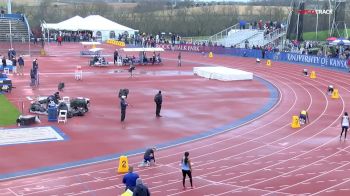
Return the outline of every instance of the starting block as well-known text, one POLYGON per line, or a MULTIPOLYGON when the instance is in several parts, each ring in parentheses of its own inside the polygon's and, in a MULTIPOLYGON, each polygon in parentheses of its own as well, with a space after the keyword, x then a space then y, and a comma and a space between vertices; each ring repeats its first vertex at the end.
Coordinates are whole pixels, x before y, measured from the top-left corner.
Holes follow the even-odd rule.
POLYGON ((260 63, 260 59, 258 57, 256 60, 256 63, 260 63))
POLYGON ((127 173, 129 169, 128 161, 127 156, 120 156, 119 160, 118 173, 127 173))
POLYGON ((338 99, 339 97, 339 93, 338 89, 334 89, 331 96, 332 99, 338 99))
POLYGON ((266 64, 269 68, 270 66, 271 68, 272 64, 271 60, 267 60, 266 64))
POLYGON ((312 79, 316 79, 316 72, 315 71, 311 71, 310 78, 312 79))
POLYGON ((211 58, 213 58, 213 54, 214 53, 210 52, 208 57, 211 58))
POLYGON ((299 117, 297 116, 293 116, 292 118, 292 122, 291 127, 294 128, 300 128, 300 126, 299 117))

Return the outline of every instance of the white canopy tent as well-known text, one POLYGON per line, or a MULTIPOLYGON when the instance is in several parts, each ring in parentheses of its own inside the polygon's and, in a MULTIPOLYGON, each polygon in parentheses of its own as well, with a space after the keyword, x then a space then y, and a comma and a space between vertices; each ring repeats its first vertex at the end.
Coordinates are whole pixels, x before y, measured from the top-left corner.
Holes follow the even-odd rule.
POLYGON ((91 15, 85 18, 79 27, 82 30, 88 30, 93 32, 93 36, 94 36, 101 39, 101 41, 105 41, 109 39, 113 39, 117 37, 118 34, 121 34, 125 32, 128 32, 128 34, 134 34, 135 30, 125 26, 119 24, 103 17, 98 15, 91 15))
POLYGON ((59 23, 46 23, 42 24, 43 28, 53 30, 64 30, 73 31, 77 31, 79 30, 77 24, 80 24, 83 20, 83 18, 78 15, 66 20, 59 23))
POLYGON ((128 34, 133 34, 137 31, 130 28, 119 24, 103 17, 99 15, 91 15, 85 18, 81 18, 80 16, 76 16, 56 24, 46 23, 42 24, 42 28, 49 30, 56 30, 79 31, 92 31, 94 36, 100 41, 107 41, 105 40, 116 38, 118 34, 121 34, 128 31, 128 34))

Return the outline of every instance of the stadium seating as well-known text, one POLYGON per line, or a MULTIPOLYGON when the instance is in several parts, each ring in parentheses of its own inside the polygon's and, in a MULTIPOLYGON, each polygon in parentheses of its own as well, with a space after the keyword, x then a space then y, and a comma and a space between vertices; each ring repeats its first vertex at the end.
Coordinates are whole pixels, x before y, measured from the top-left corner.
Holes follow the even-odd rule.
MULTIPOLYGON (((30 34, 31 34, 29 25, 24 14, 5 14, 4 17, 0 17, 0 54, 7 54, 8 49, 13 48, 15 49, 17 53, 26 54, 29 52, 29 45, 28 43, 30 38, 30 34), (12 35, 11 39, 10 35, 12 35), (12 45, 11 43, 12 40, 12 45)), ((35 49, 35 47, 32 47, 31 50, 35 49)))

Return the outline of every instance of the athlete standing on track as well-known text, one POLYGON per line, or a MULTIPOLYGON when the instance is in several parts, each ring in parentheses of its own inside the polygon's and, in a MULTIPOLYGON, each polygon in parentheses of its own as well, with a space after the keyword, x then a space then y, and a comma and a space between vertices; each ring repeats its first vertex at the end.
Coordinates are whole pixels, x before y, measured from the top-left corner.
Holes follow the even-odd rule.
POLYGON ((342 131, 340 137, 340 141, 343 133, 344 131, 345 133, 344 141, 346 139, 347 131, 349 127, 349 117, 347 112, 344 112, 344 116, 343 116, 341 121, 342 131))
POLYGON ((127 103, 125 99, 126 99, 126 96, 124 95, 122 96, 121 97, 120 105, 121 111, 121 121, 122 123, 125 119, 126 113, 126 109, 129 104, 127 103))
POLYGON ((156 104, 156 117, 162 117, 160 114, 162 103, 162 95, 160 90, 156 95, 155 94, 154 100, 156 104))
POLYGON ((184 190, 186 188, 185 184, 185 180, 187 174, 188 175, 190 180, 191 188, 193 188, 192 177, 192 170, 191 163, 188 157, 189 156, 189 152, 185 152, 184 155, 183 159, 181 161, 181 166, 183 177, 183 186, 184 190))

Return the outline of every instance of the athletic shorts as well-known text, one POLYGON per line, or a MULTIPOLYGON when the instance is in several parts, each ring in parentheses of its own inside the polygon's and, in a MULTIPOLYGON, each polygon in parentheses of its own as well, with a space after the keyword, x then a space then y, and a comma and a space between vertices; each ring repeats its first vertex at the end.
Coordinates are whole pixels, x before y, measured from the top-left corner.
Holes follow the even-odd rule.
POLYGON ((144 157, 144 162, 151 162, 149 161, 154 160, 154 157, 144 157))

